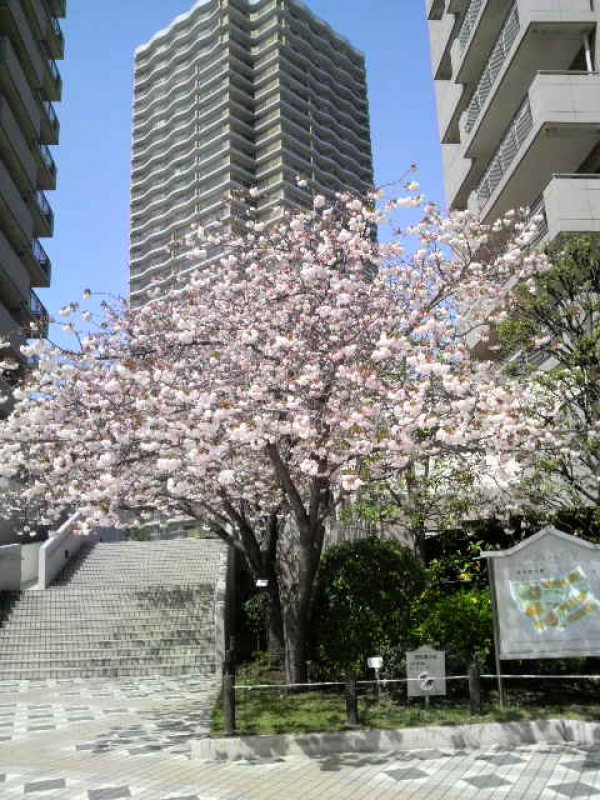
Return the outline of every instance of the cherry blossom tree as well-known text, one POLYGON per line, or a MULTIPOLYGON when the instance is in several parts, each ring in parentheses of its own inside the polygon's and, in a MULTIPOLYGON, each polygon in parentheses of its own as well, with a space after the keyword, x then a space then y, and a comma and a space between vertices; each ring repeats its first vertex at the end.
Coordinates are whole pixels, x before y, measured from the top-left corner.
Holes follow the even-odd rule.
POLYGON ((100 315, 73 305, 63 310, 67 330, 78 342, 70 351, 43 340, 24 349, 40 363, 18 394, 15 412, 0 429, 0 474, 20 487, 5 508, 33 506, 50 526, 68 509, 79 509, 83 534, 98 525, 148 521, 182 514, 200 520, 241 555, 253 576, 268 586, 272 640, 285 649, 287 676, 296 683, 305 681, 308 614, 329 516, 365 483, 404 475, 425 459, 469 456, 473 469, 484 469, 491 453, 499 465, 534 447, 537 432, 530 408, 535 399, 527 384, 504 375, 497 363, 473 360, 466 339, 509 311, 514 281, 528 282, 547 269, 546 258, 528 249, 532 234, 518 214, 488 229, 469 211, 445 216, 417 195, 418 187, 410 183, 407 197, 385 202, 379 192, 364 199, 340 194, 332 205, 317 195, 310 211, 292 214, 266 227, 249 219, 243 236, 223 227, 194 231, 190 257, 204 263, 166 295, 154 288, 141 308, 106 302, 100 315), (389 242, 379 243, 372 233, 377 226, 390 223, 402 207, 424 206, 423 221, 396 232, 389 242), (80 334, 79 314, 90 330, 80 334), (220 254, 207 261, 206 250, 220 254))

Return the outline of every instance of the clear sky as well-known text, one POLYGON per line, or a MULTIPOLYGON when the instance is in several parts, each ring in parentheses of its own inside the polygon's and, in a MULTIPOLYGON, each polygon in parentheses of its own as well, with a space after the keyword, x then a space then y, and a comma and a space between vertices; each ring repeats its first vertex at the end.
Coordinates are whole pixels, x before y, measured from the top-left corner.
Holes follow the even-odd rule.
MULTIPOLYGON (((84 288, 127 295, 128 266, 129 192, 134 49, 195 4, 192 0, 68 0, 68 17, 62 21, 66 39, 66 58, 60 65, 64 83, 63 101, 56 106, 61 122, 61 141, 54 153, 59 172, 57 191, 48 194, 56 215, 55 239, 43 241, 53 262, 52 287, 38 292, 52 314, 69 301, 78 300, 84 288)), ((431 75, 424 0, 307 0, 307 5, 366 54, 374 152, 377 184, 398 179, 413 161, 419 165, 419 179, 427 196, 444 204, 441 167, 431 75)))

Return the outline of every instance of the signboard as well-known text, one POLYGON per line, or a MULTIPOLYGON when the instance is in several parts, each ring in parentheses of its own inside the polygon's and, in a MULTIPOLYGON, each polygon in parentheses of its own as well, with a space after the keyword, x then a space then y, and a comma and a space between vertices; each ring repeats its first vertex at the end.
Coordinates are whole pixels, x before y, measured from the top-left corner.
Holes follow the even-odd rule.
POLYGON ((494 606, 498 657, 503 660, 520 659, 556 658, 600 655, 600 547, 549 527, 508 550, 484 553, 489 560, 494 606))
POLYGON ((407 697, 419 697, 441 695, 446 695, 445 652, 436 650, 428 646, 424 646, 414 651, 406 652, 407 686, 407 697))

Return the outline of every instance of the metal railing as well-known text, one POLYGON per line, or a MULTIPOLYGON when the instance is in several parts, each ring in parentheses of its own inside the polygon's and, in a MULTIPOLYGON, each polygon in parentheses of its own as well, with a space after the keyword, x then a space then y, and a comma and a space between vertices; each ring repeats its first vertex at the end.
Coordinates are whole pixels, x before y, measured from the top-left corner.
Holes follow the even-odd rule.
POLYGON ((486 66, 475 89, 473 97, 464 114, 466 132, 470 134, 488 98, 513 44, 517 38, 520 30, 520 23, 517 3, 514 3, 503 26, 486 66))
POLYGON ((54 15, 50 14, 50 22, 53 33, 56 39, 60 42, 61 48, 64 46, 64 35, 60 24, 58 20, 54 15))
POLYGON ((40 90, 40 99, 45 112, 50 122, 51 127, 54 129, 55 133, 58 133, 59 127, 59 121, 57 115, 51 102, 45 97, 43 92, 40 90))
POLYGON ((51 76, 56 86, 60 87, 62 80, 58 67, 55 60, 51 57, 48 57, 48 63, 51 76))
POLYGON ((481 10, 486 0, 472 0, 468 8, 459 33, 458 38, 461 50, 464 50, 471 36, 473 30, 479 18, 481 10))
POLYGON ((480 183, 474 193, 476 201, 477 210, 481 211, 503 179, 516 157, 524 142, 533 128, 533 120, 529 98, 527 95, 525 100, 513 118, 496 154, 493 158, 480 183))
POLYGON ((45 165, 51 174, 54 176, 56 175, 56 165, 53 158, 51 153, 47 145, 40 143, 39 145, 39 149, 41 157, 45 165))
POLYGON ((52 228, 54 217, 53 212, 43 191, 37 190, 34 195, 36 203, 41 214, 46 220, 52 228))
POLYGON ((530 208, 530 219, 537 216, 542 217, 542 221, 537 226, 537 230, 535 238, 532 240, 531 245, 536 245, 545 237, 549 230, 545 204, 543 195, 540 195, 532 204, 530 208))
POLYGON ((51 262, 47 254, 39 240, 35 239, 32 245, 32 253, 39 266, 46 276, 49 282, 51 278, 51 262))
POLYGON ((34 290, 30 290, 29 309, 31 316, 37 319, 48 319, 48 311, 34 290))

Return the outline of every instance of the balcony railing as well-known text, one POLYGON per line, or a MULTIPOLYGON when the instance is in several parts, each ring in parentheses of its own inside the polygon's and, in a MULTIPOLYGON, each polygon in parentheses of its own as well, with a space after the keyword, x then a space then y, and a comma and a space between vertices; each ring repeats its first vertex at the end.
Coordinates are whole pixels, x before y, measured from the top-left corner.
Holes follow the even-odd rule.
POLYGON ((481 211, 488 201, 510 168, 523 144, 533 128, 533 119, 528 95, 525 100, 513 118, 496 154, 492 160, 481 182, 475 191, 476 207, 481 211))
POLYGON ((47 99, 43 90, 40 90, 39 95, 43 108, 52 128, 57 136, 59 129, 60 126, 58 118, 52 103, 47 99))
POLYGON ((530 219, 534 217, 542 217, 541 221, 537 225, 536 237, 532 240, 531 245, 536 245, 544 239, 549 229, 544 198, 541 194, 532 204, 530 208, 530 219))
POLYGON ((51 262, 46 252, 37 238, 32 245, 32 253, 40 268, 44 272, 49 282, 51 279, 51 262))
POLYGON ((64 46, 64 35, 60 24, 58 20, 55 16, 51 14, 50 17, 50 23, 53 31, 53 35, 60 44, 61 50, 64 46))
POLYGON ((53 158, 49 149, 47 145, 40 143, 39 148, 40 154, 43 161, 50 173, 54 176, 56 176, 56 166, 53 158))
POLYGON ((471 132, 490 94, 498 76, 515 41, 520 31, 520 24, 517 3, 514 3, 510 11, 494 47, 487 64, 476 87, 470 104, 464 113, 465 129, 467 133, 471 132))
POLYGON ((41 214, 47 221, 50 227, 54 226, 53 225, 54 215, 52 210, 45 195, 42 190, 37 190, 34 195, 36 203, 41 214))
POLYGON ((471 0, 470 4, 468 8, 459 33, 458 38, 461 50, 464 50, 469 40, 479 17, 481 9, 484 4, 485 0, 471 0))
POLYGON ((62 79, 56 62, 52 57, 48 57, 48 63, 51 76, 56 87, 60 87, 62 83, 62 79))
MULTIPOLYGON (((49 321, 49 315, 46 308, 34 290, 30 290, 29 304, 27 310, 32 322, 36 323, 35 336, 44 338, 48 335, 49 321)), ((32 338, 35 338, 32 332, 32 338)))

